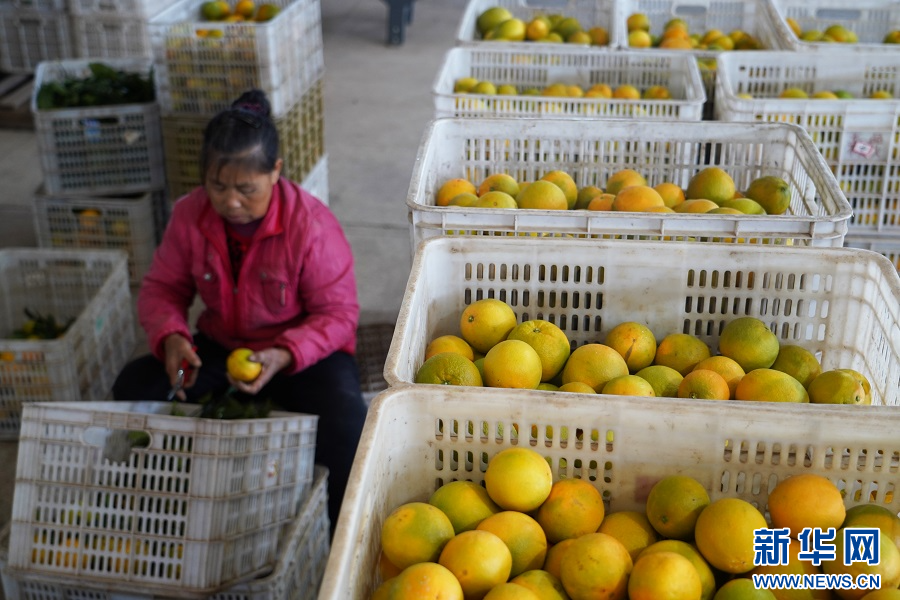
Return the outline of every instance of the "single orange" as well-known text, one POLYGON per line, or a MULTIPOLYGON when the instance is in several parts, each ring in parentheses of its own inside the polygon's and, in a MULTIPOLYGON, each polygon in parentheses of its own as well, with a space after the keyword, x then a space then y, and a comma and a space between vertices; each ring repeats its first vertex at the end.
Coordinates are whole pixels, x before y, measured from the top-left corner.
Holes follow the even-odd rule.
POLYGON ((727 381, 718 373, 712 370, 695 368, 685 376, 679 385, 678 394, 679 398, 703 399, 712 400, 729 400, 731 395, 730 389, 727 381))

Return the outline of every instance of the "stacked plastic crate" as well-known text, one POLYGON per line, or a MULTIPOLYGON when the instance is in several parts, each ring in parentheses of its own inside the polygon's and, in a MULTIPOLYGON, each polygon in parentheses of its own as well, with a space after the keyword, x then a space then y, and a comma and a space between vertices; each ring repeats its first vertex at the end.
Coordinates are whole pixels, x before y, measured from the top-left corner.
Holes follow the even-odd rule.
POLYGON ((69 59, 73 56, 69 18, 66 0, 0 0, 0 71, 10 73, 33 73, 41 61, 69 59))
POLYGON ((11 524, 0 536, 0 572, 6 597, 33 600, 50 597, 133 598, 201 598, 287 600, 312 597, 319 583, 330 544, 327 511, 327 470, 314 467, 317 416, 294 413, 272 413, 264 418, 225 420, 197 418, 200 406, 182 408, 187 414, 173 416, 170 402, 92 402, 88 403, 35 403, 24 408, 11 524), (61 471, 53 466, 61 458, 70 467, 61 471))
POLYGON ((162 152, 159 105, 153 98, 151 63, 148 57, 94 60, 73 60, 40 63, 37 71, 32 106, 43 175, 42 187, 36 192, 34 217, 38 242, 42 247, 69 248, 119 249, 128 251, 130 282, 138 285, 149 264, 166 219, 165 180, 162 152), (140 100, 132 103, 56 108, 61 97, 48 91, 52 87, 66 91, 68 81, 101 81, 105 75, 122 78, 139 76, 142 84, 134 83, 132 93, 141 85, 146 89, 140 100))
POLYGON ((199 157, 203 131, 209 119, 249 89, 258 88, 266 93, 272 106, 272 115, 280 137, 285 176, 301 183, 327 203, 327 157, 324 150, 323 103, 322 99, 324 68, 320 4, 318 0, 275 0, 279 10, 275 17, 265 22, 228 22, 203 20, 201 13, 202 0, 179 0, 150 21, 150 31, 158 95, 162 110, 162 125, 166 172, 170 198, 174 201, 200 184, 199 157))
POLYGON ((170 4, 172 0, 68 0, 71 33, 74 56, 82 58, 102 58, 151 57, 149 29, 149 20, 170 4))

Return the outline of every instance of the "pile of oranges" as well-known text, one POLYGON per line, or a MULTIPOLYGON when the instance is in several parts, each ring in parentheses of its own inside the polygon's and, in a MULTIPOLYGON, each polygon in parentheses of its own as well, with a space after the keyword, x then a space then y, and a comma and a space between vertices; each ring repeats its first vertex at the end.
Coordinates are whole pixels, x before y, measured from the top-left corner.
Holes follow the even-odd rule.
POLYGON ((651 187, 643 174, 633 169, 621 169, 608 176, 603 189, 595 185, 578 186, 571 175, 561 170, 550 171, 534 182, 518 181, 509 173, 492 173, 476 184, 464 178, 455 178, 444 181, 435 194, 435 205, 480 208, 511 208, 551 210, 579 210, 669 213, 697 213, 751 215, 780 215, 789 211, 792 196, 791 185, 780 177, 771 175, 755 178, 744 191, 737 190, 734 180, 729 173, 719 167, 709 166, 700 170, 691 177, 685 189, 668 180, 651 187))
POLYGON ((649 327, 639 322, 620 322, 606 333, 602 343, 586 343, 572 350, 566 333, 552 322, 538 319, 518 323, 513 307, 499 299, 485 298, 469 303, 460 316, 458 334, 446 334, 432 338, 425 349, 423 363, 416 372, 415 383, 510 388, 633 396, 805 403, 871 405, 871 384, 865 376, 854 369, 823 369, 815 355, 800 345, 783 344, 764 322, 754 317, 738 317, 725 324, 718 339, 718 355, 713 355, 707 343, 690 333, 672 332, 658 340, 649 327))
MULTIPOLYGON (((755 589, 750 574, 880 574, 883 592, 896 589, 900 581, 900 518, 879 504, 860 504, 846 511, 841 491, 828 478, 804 472, 779 481, 768 495, 768 519, 751 502, 727 495, 712 501, 702 483, 685 475, 670 475, 656 481, 649 490, 643 510, 606 511, 602 494, 592 482, 577 478, 553 480, 549 462, 531 448, 511 447, 498 452, 487 465, 483 486, 467 480, 442 484, 426 502, 412 502, 396 507, 383 522, 378 570, 381 582, 372 599, 517 600, 565 599, 656 600, 740 600, 777 597, 769 591, 755 589), (798 557, 798 535, 806 528, 877 527, 880 531, 880 564, 853 563, 845 566, 840 548, 840 532, 834 537, 838 557, 816 566, 798 557), (788 564, 778 566, 755 566, 754 530, 789 528, 791 539, 788 564)), ((867 590, 839 590, 841 599, 862 599, 867 590)))

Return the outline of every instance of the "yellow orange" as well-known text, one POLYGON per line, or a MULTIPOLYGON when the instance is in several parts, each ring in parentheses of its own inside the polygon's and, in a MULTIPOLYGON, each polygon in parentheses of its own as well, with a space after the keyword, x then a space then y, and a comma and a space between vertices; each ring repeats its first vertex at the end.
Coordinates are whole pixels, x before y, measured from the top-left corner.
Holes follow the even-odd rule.
POLYGON ((514 583, 508 582, 503 584, 496 586, 490 590, 483 600, 543 600, 530 590, 514 583))
POLYGON ((574 381, 561 385, 555 391, 573 393, 584 393, 593 394, 597 393, 591 386, 582 382, 574 381))
POLYGON ((587 207, 588 210, 595 211, 611 211, 615 197, 613 194, 603 193, 591 200, 587 207))
POLYGON ((444 352, 455 352, 465 357, 470 360, 474 360, 474 354, 472 348, 466 341, 459 337, 454 335, 443 335, 433 339, 428 345, 425 350, 425 358, 426 360, 435 355, 444 352))
POLYGON ((574 478, 566 478, 554 483, 547 498, 538 509, 536 519, 545 531, 548 542, 555 544, 561 541, 597 531, 604 517, 605 511, 602 496, 594 485, 582 479, 574 478))
POLYGON ((678 213, 682 213, 705 214, 720 207, 716 203, 711 200, 705 199, 688 199, 674 207, 673 210, 678 213))
POLYGON ((416 374, 415 383, 428 384, 471 386, 483 387, 483 379, 476 365, 464 356, 456 352, 443 352, 432 356, 421 365, 416 374))
POLYGON ((731 176, 719 167, 711 166, 703 169, 697 173, 690 179, 685 195, 686 199, 706 199, 719 204, 723 201, 732 199, 735 192, 735 185, 731 176))
POLYGON ((860 381, 848 372, 839 370, 830 370, 821 373, 812 380, 807 388, 810 402, 818 404, 861 404, 865 401, 866 393, 860 381))
POLYGON ((545 570, 541 569, 536 569, 524 572, 511 580, 511 583, 519 585, 535 593, 538 598, 542 600, 567 600, 567 595, 563 586, 559 578, 545 570))
POLYGON ((459 581, 465 598, 482 598, 492 587, 507 582, 512 568, 512 555, 503 540, 489 531, 471 530, 457 534, 444 546, 438 562, 449 570, 459 581))
POLYGON ((627 37, 629 46, 639 48, 648 48, 652 46, 652 38, 648 32, 641 30, 634 30, 636 31, 629 32, 627 37))
POLYGON ((510 195, 514 198, 519 194, 519 186, 516 180, 511 176, 505 173, 495 173, 485 178, 480 184, 477 189, 477 195, 482 196, 488 192, 493 191, 500 191, 510 195))
POLYGON ((862 404, 867 405, 872 405, 871 389, 871 385, 867 378, 861 373, 853 369, 846 368, 844 369, 838 369, 838 370, 847 372, 854 376, 861 384, 865 393, 865 397, 862 404))
POLYGON ((604 27, 596 26, 589 29, 587 33, 590 37, 592 45, 601 46, 609 45, 609 33, 604 27))
POLYGON ((540 357, 533 347, 524 341, 507 339, 498 343, 487 352, 483 363, 484 373, 484 385, 491 387, 527 389, 536 389, 541 382, 543 367, 540 357))
POLYGON ((552 474, 550 466, 540 454, 528 448, 514 447, 502 450, 489 461, 484 479, 486 489, 491 499, 504 510, 527 512, 537 509, 549 496, 552 486, 552 474))
POLYGON ((654 188, 662 198, 665 206, 672 208, 685 201, 684 192, 680 186, 670 182, 664 182, 654 186, 654 188))
POLYGON ((617 325, 607 333, 604 339, 604 344, 614 349, 623 357, 630 372, 635 373, 652 364, 656 353, 657 345, 656 339, 652 331, 646 326, 638 322, 628 321, 617 325))
POLYGON ((445 514, 435 506, 421 502, 410 502, 395 508, 384 521, 381 533, 382 549, 388 560, 397 567, 403 570, 416 563, 437 561, 444 546, 454 535, 453 525, 445 514))
POLYGON ((780 346, 775 362, 769 368, 786 373, 799 381, 804 387, 808 388, 809 384, 822 372, 821 365, 814 355, 806 349, 798 345, 785 344, 780 346))
POLYGON ((716 582, 715 575, 707 562, 693 545, 684 541, 673 539, 664 539, 650 545, 642 551, 638 558, 657 552, 673 552, 682 556, 688 560, 696 570, 700 580, 701 586, 700 600, 710 600, 716 592, 716 582))
POLYGON ((800 532, 807 527, 824 529, 839 528, 845 519, 846 513, 841 492, 829 479, 816 474, 802 473, 780 480, 768 496, 768 510, 774 528, 788 527, 791 531, 791 536, 796 539, 800 532))
POLYGON ((655 85, 647 88, 643 91, 642 96, 643 99, 658 100, 664 100, 671 99, 671 91, 665 86, 659 85, 655 85))
POLYGON ((604 193, 602 189, 596 186, 584 186, 578 190, 574 209, 578 210, 581 209, 586 209, 592 200, 604 193))
POLYGON ((876 527, 881 530, 881 535, 893 541, 900 550, 900 516, 883 506, 872 503, 858 505, 847 509, 845 519, 841 527, 876 527))
POLYGON ((538 180, 534 182, 521 191, 516 198, 517 206, 522 209, 565 210, 569 208, 568 202, 565 193, 556 185, 549 181, 538 180))
POLYGON ((771 369, 760 369, 749 371, 739 382, 735 390, 734 399, 741 400, 779 402, 809 403, 809 396, 806 390, 796 379, 785 373, 771 369))
POLYGON ((472 207, 479 208, 495 208, 516 209, 518 206, 515 197, 505 192, 498 191, 489 191, 478 197, 476 201, 471 204, 472 207))
POLYGON ((592 600, 598 598, 604 598, 610 600, 625 600, 627 593, 627 580, 633 568, 633 562, 627 549, 614 537, 600 532, 580 536, 563 554, 560 567, 561 573, 560 579, 571 600, 592 600))
POLYGON ((711 353, 706 343, 693 335, 680 333, 674 333, 668 335, 659 342, 653 364, 667 366, 673 368, 683 376, 687 375, 699 362, 710 357, 711 353))
MULTIPOLYGON (((849 574, 855 580, 859 575, 864 573, 868 575, 877 574, 881 576, 881 590, 894 589, 900 585, 900 552, 892 541, 883 536, 879 536, 879 554, 880 562, 876 565, 869 565, 864 561, 854 562, 849 565, 843 565, 844 549, 844 535, 837 534, 834 541, 835 560, 826 560, 821 564, 822 571, 826 574, 836 575, 849 574)), ((863 597, 869 590, 849 589, 837 589, 836 594, 843 600, 857 600, 863 597)))
POLYGON ((570 538, 561 541, 549 547, 547 553, 543 567, 544 570, 553 575, 559 580, 561 577, 561 565, 562 557, 569 547, 574 543, 577 538, 570 538))
MULTIPOLYGON (((792 542, 788 548, 788 560, 787 564, 758 566, 753 569, 750 574, 775 575, 816 575, 822 572, 820 567, 813 565, 809 560, 799 560, 800 547, 798 542, 792 542)), ((831 600, 833 596, 829 590, 794 589, 779 589, 773 588, 771 591, 776 600, 831 600)))
POLYGON ((546 181, 555 185, 564 193, 567 203, 567 208, 571 209, 574 208, 578 197, 578 188, 573 178, 566 172, 559 170, 555 170, 547 173, 542 176, 541 181, 546 181))
POLYGON ((694 370, 704 369, 713 371, 719 374, 727 383, 729 390, 729 398, 733 398, 738 383, 745 373, 738 363, 732 359, 721 355, 716 355, 704 360, 697 364, 694 368, 694 370))
POLYGON ((517 323, 517 319, 514 310, 507 304, 497 299, 485 298, 471 303, 463 310, 460 320, 460 331, 463 338, 477 351, 485 354, 500 341, 505 340, 517 323))
POLYGON ((476 194, 477 190, 474 184, 465 179, 459 178, 455 178, 447 181, 441 186, 436 195, 435 204, 438 206, 445 206, 449 205, 451 199, 458 195, 463 193, 476 194))
POLYGON ((659 536, 644 512, 638 511, 618 511, 607 514, 604 518, 597 531, 614 537, 625 547, 633 561, 647 547, 659 540, 659 536))
POLYGON ((729 581, 722 585, 716 593, 713 600, 777 600, 775 595, 770 590, 763 588, 756 588, 752 580, 747 578, 737 578, 729 581))
POLYGON ((633 13, 627 17, 626 22, 627 29, 629 32, 637 30, 650 31, 650 21, 648 15, 644 13, 633 13))
POLYGON ((228 372, 231 377, 238 381, 245 382, 252 382, 258 377, 262 370, 262 364, 258 362, 252 361, 248 358, 253 354, 253 350, 246 348, 237 348, 228 355, 226 362, 226 367, 228 372))
POLYGON ((648 186, 639 185, 627 187, 621 190, 616 195, 611 208, 616 211, 641 212, 654 207, 665 206, 663 199, 656 190, 648 186))
POLYGON ((251 19, 255 11, 255 3, 251 0, 240 0, 236 3, 234 13, 239 15, 246 19, 251 19))
POLYGON ((693 45, 688 37, 672 36, 663 39, 659 44, 659 48, 673 50, 688 50, 693 49, 693 45))
POLYGON ((731 394, 728 382, 717 372, 707 369, 699 369, 695 367, 692 371, 686 374, 679 386, 678 393, 679 398, 703 399, 712 400, 730 400, 731 394))
POLYGON ((733 359, 747 372, 762 368, 770 368, 778 356, 780 344, 777 337, 764 322, 754 317, 741 317, 728 322, 721 332, 718 345, 719 352, 723 355, 733 359))
POLYGON ((586 94, 592 97, 605 98, 612 98, 613 89, 607 84, 603 83, 598 83, 591 86, 588 90, 586 94))
POLYGON ((700 598, 702 587, 699 575, 694 567, 688 559, 674 552, 656 552, 641 557, 635 561, 633 570, 628 580, 628 600, 696 600, 700 598))
POLYGON ((900 600, 900 589, 882 589, 870 592, 861 598, 861 600, 900 600))
POLYGON ((492 500, 484 487, 473 482, 460 480, 446 483, 433 492, 429 499, 428 503, 438 508, 448 516, 456 534, 474 529, 484 518, 501 511, 500 507, 492 500))
POLYGON ((390 600, 393 589, 393 586, 396 580, 396 576, 387 579, 383 579, 383 581, 375 590, 370 600, 390 600))
POLYGON ((618 99, 637 100, 641 98, 640 91, 635 86, 628 84, 623 84, 616 88, 613 93, 613 98, 618 99))
POLYGON ((651 384, 657 397, 677 397, 678 388, 683 378, 682 374, 670 367, 662 365, 652 365, 642 369, 636 373, 637 376, 643 378, 651 384))
POLYGON ((389 560, 382 550, 379 554, 378 570, 381 577, 385 581, 394 577, 399 574, 402 570, 392 563, 389 560))
POLYGON ((591 386, 598 394, 607 382, 615 377, 628 374, 628 366, 620 354, 611 347, 600 344, 585 344, 575 349, 571 354, 562 371, 561 379, 563 384, 575 381, 581 382, 591 386))
POLYGON ((275 18, 280 12, 280 8, 277 4, 266 3, 259 6, 254 19, 257 22, 266 22, 275 18))
POLYGON ((648 495, 645 509, 649 522, 662 537, 679 540, 688 540, 692 538, 697 519, 704 508, 709 505, 710 499, 705 487, 696 480, 685 475, 672 475, 663 478, 653 485, 648 495))
POLYGON ((790 206, 791 196, 791 189, 789 184, 784 180, 775 176, 765 176, 753 180, 745 191, 744 195, 760 204, 768 214, 782 214, 786 212, 790 206))
POLYGON ((391 600, 464 600, 464 595, 460 583, 450 571, 436 562, 421 562, 404 569, 394 580, 390 595, 391 600))
POLYGON ((475 194, 471 193, 461 193, 451 198, 446 206, 457 206, 466 207, 473 206, 477 202, 479 198, 475 194))
POLYGON ((513 578, 524 572, 541 568, 546 557, 547 547, 546 537, 540 525, 531 517, 523 512, 510 510, 500 512, 485 519, 477 526, 476 530, 492 532, 504 541, 512 556, 512 566, 509 577, 513 578))
POLYGON ((507 340, 518 340, 528 343, 537 353, 541 361, 542 369, 541 382, 547 382, 554 378, 562 369, 569 357, 571 350, 567 335, 556 324, 543 320, 530 320, 517 325, 507 336, 507 340))
POLYGON ((608 178, 605 189, 606 193, 615 195, 624 188, 635 185, 647 185, 647 181, 643 175, 632 169, 623 169, 614 173, 608 178))
POLYGON ((620 395, 650 397, 655 397, 655 393, 651 384, 644 379, 635 375, 628 374, 613 378, 604 385, 600 393, 611 395, 620 395))
POLYGON ((741 499, 725 497, 712 502, 701 512, 695 525, 695 542, 703 557, 714 567, 727 573, 738 574, 750 571, 754 566, 754 530, 768 527, 765 518, 753 505, 741 499))

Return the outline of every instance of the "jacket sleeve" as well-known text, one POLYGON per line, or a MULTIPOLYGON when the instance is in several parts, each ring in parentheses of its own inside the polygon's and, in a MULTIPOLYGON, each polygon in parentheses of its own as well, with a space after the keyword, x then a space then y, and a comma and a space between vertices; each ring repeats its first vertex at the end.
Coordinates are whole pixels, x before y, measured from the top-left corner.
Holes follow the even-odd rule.
POLYGON ((172 214, 161 243, 155 252, 151 265, 142 282, 137 304, 139 322, 147 334, 147 342, 152 353, 162 361, 164 357, 164 339, 171 334, 177 333, 192 341, 188 320, 188 311, 194 299, 196 288, 191 271, 192 260, 191 243, 191 229, 195 228, 194 219, 188 207, 188 197, 174 204, 172 214))
POLYGON ((298 326, 286 330, 276 338, 275 345, 285 348, 292 354, 293 362, 286 370, 292 374, 303 370, 338 350, 354 350, 359 314, 359 308, 352 250, 335 216, 325 206, 313 212, 308 229, 304 232, 307 238, 299 264, 300 274, 298 290, 299 298, 305 310, 306 316, 298 326))

